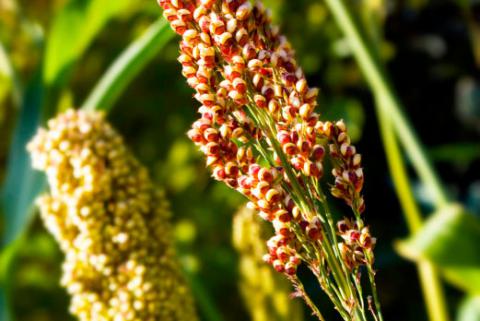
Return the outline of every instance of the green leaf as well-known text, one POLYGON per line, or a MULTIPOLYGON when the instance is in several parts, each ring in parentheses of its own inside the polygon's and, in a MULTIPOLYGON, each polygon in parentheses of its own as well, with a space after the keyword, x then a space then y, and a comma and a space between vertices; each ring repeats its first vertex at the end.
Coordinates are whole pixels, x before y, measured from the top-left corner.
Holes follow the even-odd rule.
POLYGON ((4 321, 8 321, 12 319, 11 318, 9 310, 7 307, 8 307, 8 301, 4 291, 0 291, 0 319, 4 321))
POLYGON ((480 159, 480 143, 456 143, 454 144, 450 144, 438 146, 430 148, 429 153, 433 161, 443 161, 467 165, 471 162, 480 159))
POLYGON ((85 51, 93 39, 108 21, 113 17, 123 11, 130 2, 130 0, 70 0, 55 17, 48 38, 46 49, 44 82, 50 86, 56 86, 65 82, 68 78, 74 64, 85 51))
POLYGON ((112 64, 100 80, 84 103, 82 108, 93 110, 109 110, 119 97, 124 90, 131 82, 158 53, 168 42, 174 35, 165 19, 163 18, 152 24, 142 36, 125 49, 122 53, 112 64))
POLYGON ((24 231, 29 224, 34 212, 33 206, 35 198, 45 186, 45 179, 42 173, 32 169, 29 155, 26 150, 26 145, 35 133, 41 119, 44 90, 42 83, 42 70, 39 68, 29 84, 22 98, 22 105, 14 132, 8 156, 6 177, 0 193, 0 206, 1 212, 4 216, 4 228, 2 240, 2 250, 0 254, 0 320, 7 321, 13 319, 10 309, 9 296, 11 285, 10 273, 13 267, 16 252, 23 239, 24 231))
MULTIPOLYGON (((8 81, 10 83, 10 87, 12 92, 12 96, 14 101, 17 106, 20 102, 20 98, 22 90, 21 89, 21 85, 18 76, 9 56, 8 55, 2 43, 0 41, 0 78, 5 77, 8 81)), ((0 102, 1 98, 0 96, 0 102)))
POLYGON ((456 320, 457 321, 476 321, 480 320, 480 296, 471 296, 464 299, 459 308, 458 313, 456 320))
POLYGON ((13 241, 24 228, 30 219, 33 208, 33 202, 35 198, 45 185, 45 180, 43 174, 32 169, 29 155, 26 149, 26 145, 35 133, 40 122, 42 111, 42 104, 44 91, 42 84, 41 73, 39 70, 27 88, 23 100, 23 105, 19 113, 17 125, 14 131, 12 141, 8 155, 7 172, 3 187, 0 195, 1 207, 5 217, 5 230, 3 234, 3 244, 6 245, 13 241))
POLYGON ((420 231, 405 241, 402 241, 397 244, 398 251, 404 256, 415 261, 427 260, 433 263, 443 274, 448 281, 470 293, 480 293, 480 252, 479 248, 480 240, 480 222, 478 218, 466 212, 462 206, 458 205, 449 205, 435 213, 427 220, 420 231))

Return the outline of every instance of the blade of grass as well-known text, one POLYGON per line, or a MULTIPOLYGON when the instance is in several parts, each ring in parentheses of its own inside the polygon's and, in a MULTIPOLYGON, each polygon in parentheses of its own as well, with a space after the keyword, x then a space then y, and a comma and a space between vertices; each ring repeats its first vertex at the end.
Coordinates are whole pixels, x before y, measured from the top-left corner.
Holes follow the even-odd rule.
POLYGON ((35 133, 41 119, 44 90, 42 83, 42 71, 40 66, 36 74, 27 88, 24 95, 22 107, 20 111, 18 121, 8 155, 8 169, 3 187, 0 196, 0 206, 5 222, 5 228, 2 240, 2 251, 0 255, 0 310, 3 321, 13 320, 9 295, 12 284, 11 273, 18 248, 22 242, 24 233, 32 218, 34 210, 33 203, 36 196, 45 186, 45 177, 31 168, 29 156, 25 148, 27 143, 35 133))
POLYGON ((46 94, 43 119, 49 119, 57 110, 57 105, 63 91, 69 82, 75 67, 80 58, 105 26, 116 16, 123 12, 127 7, 131 0, 119 0, 115 1, 105 0, 68 0, 58 13, 53 19, 52 25, 48 33, 45 49, 44 58, 44 68, 43 81, 47 89, 46 94))
POLYGON ((392 88, 377 53, 369 46, 359 25, 358 21, 346 4, 344 0, 325 0, 333 15, 337 22, 337 24, 349 41, 354 55, 363 74, 368 83, 374 92, 383 97, 381 106, 392 121, 392 125, 396 132, 398 138, 405 150, 421 180, 431 194, 437 209, 446 205, 450 201, 440 182, 416 134, 402 110, 403 109, 392 88))
POLYGON ((48 34, 45 55, 45 63, 44 82, 50 87, 56 87, 67 82, 75 64, 104 26, 116 15, 123 11, 131 0, 119 0, 115 1, 107 0, 69 0, 62 8, 60 12, 54 17, 51 29, 48 34))
POLYGON ((36 196, 43 188, 45 180, 42 174, 33 170, 30 164, 30 158, 25 146, 33 136, 41 121, 42 107, 44 92, 41 80, 41 72, 39 71, 27 89, 23 101, 23 105, 19 113, 18 121, 8 155, 7 167, 8 169, 1 193, 1 203, 3 211, 5 215, 5 231, 3 235, 2 244, 6 245, 13 241, 22 231, 30 219, 33 208, 33 202, 36 196))
MULTIPOLYGON (((418 232, 422 227, 422 217, 411 189, 405 164, 392 127, 392 122, 383 108, 377 107, 376 110, 379 121, 381 134, 386 153, 387 161, 397 194, 400 200, 400 204, 404 213, 410 234, 418 232)), ((430 321, 444 321, 448 320, 447 306, 442 286, 438 276, 438 272, 432 264, 426 261, 417 263, 417 268, 430 321)), ((380 96, 377 99, 377 106, 382 105, 382 100, 380 96)))
POLYGON ((145 33, 128 47, 121 54, 111 65, 105 73, 87 98, 81 109, 90 110, 103 110, 108 111, 131 82, 159 52, 168 42, 172 38, 174 34, 170 29, 166 20, 162 18, 151 25, 145 33))

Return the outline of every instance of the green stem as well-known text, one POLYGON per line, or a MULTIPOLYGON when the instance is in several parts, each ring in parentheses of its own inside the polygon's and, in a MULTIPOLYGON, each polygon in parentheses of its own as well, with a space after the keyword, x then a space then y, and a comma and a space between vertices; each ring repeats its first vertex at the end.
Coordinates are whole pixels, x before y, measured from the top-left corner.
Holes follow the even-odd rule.
POLYGON ((379 60, 374 50, 368 46, 368 43, 362 33, 358 23, 344 0, 325 0, 336 20, 339 27, 348 39, 355 57, 367 81, 374 92, 383 97, 383 103, 381 107, 391 120, 398 137, 420 178, 431 194, 436 208, 440 208, 444 206, 448 203, 449 199, 422 148, 421 144, 408 120, 402 111, 401 105, 394 93, 382 65, 379 60))
MULTIPOLYGON (((395 136, 392 127, 392 121, 388 116, 384 109, 380 108, 383 102, 382 97, 377 97, 376 109, 380 125, 382 138, 387 157, 388 163, 397 194, 399 198, 402 209, 404 213, 410 233, 413 234, 422 228, 422 218, 409 184, 407 171, 395 136)), ((439 279, 438 274, 433 265, 428 262, 424 261, 419 263, 417 267, 429 317, 433 321, 449 321, 446 302, 441 283, 439 279)))
POLYGON ((379 321, 383 321, 384 320, 383 315, 381 308, 381 304, 379 299, 378 294, 375 278, 375 272, 373 268, 373 260, 370 254, 366 252, 366 257, 368 262, 369 262, 367 265, 369 281, 370 282, 371 290, 374 302, 376 311, 372 312, 374 315, 375 320, 379 321))
POLYGON ((166 20, 162 18, 152 24, 142 36, 127 47, 123 52, 113 63, 105 73, 90 94, 84 103, 81 109, 90 110, 109 110, 131 82, 158 53, 173 36, 174 34, 170 29, 166 20))

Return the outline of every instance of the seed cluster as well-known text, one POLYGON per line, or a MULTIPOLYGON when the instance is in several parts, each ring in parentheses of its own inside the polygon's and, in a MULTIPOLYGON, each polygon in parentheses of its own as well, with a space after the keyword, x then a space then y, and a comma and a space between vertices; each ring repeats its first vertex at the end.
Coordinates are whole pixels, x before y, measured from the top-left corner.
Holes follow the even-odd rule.
POLYGON ((180 273, 172 241, 169 208, 163 194, 154 187, 145 168, 141 166, 128 150, 120 137, 104 119, 102 114, 70 110, 48 122, 48 130, 41 129, 28 146, 32 159, 34 168, 45 171, 50 188, 50 193, 41 197, 38 202, 45 225, 59 243, 65 255, 62 283, 72 297, 70 309, 81 321, 186 321, 197 320, 192 298, 180 273))
POLYGON ((357 223, 347 218, 337 223, 338 232, 344 241, 345 242, 339 243, 341 254, 348 267, 352 269, 363 264, 371 264, 374 262, 367 262, 373 258, 371 253, 376 242, 375 238, 371 237, 368 227, 360 228, 357 223), (366 252, 369 255, 365 255, 366 252))
POLYGON ((335 178, 335 182, 331 189, 331 193, 335 197, 343 199, 357 213, 362 213, 365 209, 365 204, 361 192, 363 186, 364 180, 363 170, 361 166, 361 155, 356 153, 356 148, 352 146, 345 125, 343 121, 339 121, 334 124, 326 122, 320 132, 328 138, 330 155, 333 162, 333 168, 332 173, 335 178))
POLYGON ((233 244, 239 254, 239 272, 240 276, 239 287, 244 301, 252 321, 267 321, 271 320, 280 321, 298 321, 303 320, 302 309, 299 301, 294 301, 290 299, 290 285, 288 281, 280 275, 276 273, 267 265, 262 261, 262 257, 265 252, 265 239, 269 232, 268 226, 258 217, 254 211, 245 207, 243 207, 236 212, 233 219, 233 244))
POLYGON ((297 228, 308 243, 321 241, 322 236, 320 219, 310 210, 300 206, 300 201, 291 195, 308 189, 311 196, 319 198, 315 188, 324 171, 322 162, 328 148, 333 161, 335 181, 332 191, 333 195, 343 199, 358 212, 364 211, 364 203, 360 192, 363 182, 360 157, 352 146, 343 122, 322 122, 315 111, 318 89, 308 87, 303 71, 297 65, 292 48, 287 40, 271 22, 268 12, 261 3, 252 4, 246 0, 158 0, 165 16, 177 34, 182 36, 179 61, 182 65, 182 74, 187 78, 187 82, 196 92, 195 97, 201 104, 199 111, 201 118, 195 122, 188 135, 206 156, 214 177, 248 197, 250 207, 258 211, 261 217, 273 223, 275 234, 268 242, 269 253, 265 258, 279 272, 294 275, 301 261, 297 228))

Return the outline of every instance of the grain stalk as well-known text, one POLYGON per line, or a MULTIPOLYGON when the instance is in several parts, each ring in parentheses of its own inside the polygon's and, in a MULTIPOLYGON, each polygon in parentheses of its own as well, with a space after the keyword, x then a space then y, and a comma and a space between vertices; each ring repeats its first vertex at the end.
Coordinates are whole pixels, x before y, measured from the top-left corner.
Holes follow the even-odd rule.
MULTIPOLYGON (((331 122, 322 121, 316 110, 318 89, 308 87, 304 73, 295 60, 294 52, 287 40, 271 22, 268 12, 259 1, 255 5, 246 0, 159 0, 165 16, 176 33, 182 36, 179 61, 188 84, 196 91, 195 97, 201 104, 199 111, 202 117, 194 123, 188 135, 205 155, 213 177, 241 193, 249 199, 249 207, 257 211, 259 216, 273 225, 275 233, 267 242, 268 252, 263 259, 292 282, 296 296, 302 297, 319 320, 324 320, 323 314, 306 292, 297 272, 298 265, 303 264, 314 274, 322 288, 344 320, 367 321, 370 310, 375 320, 382 320, 380 305, 374 309, 364 304, 366 292, 362 287, 360 280, 361 267, 366 266, 369 277, 373 282, 373 250, 375 240, 363 222, 362 213, 366 207, 361 193, 364 179, 360 155, 351 143, 344 121, 331 122), (328 205, 329 200, 323 191, 327 187, 335 198, 342 199, 353 211, 352 219, 334 220, 328 205), (324 175, 324 159, 331 161, 333 181, 330 185, 323 183, 324 175)), ((373 296, 377 298, 376 287, 372 286, 373 296)))

